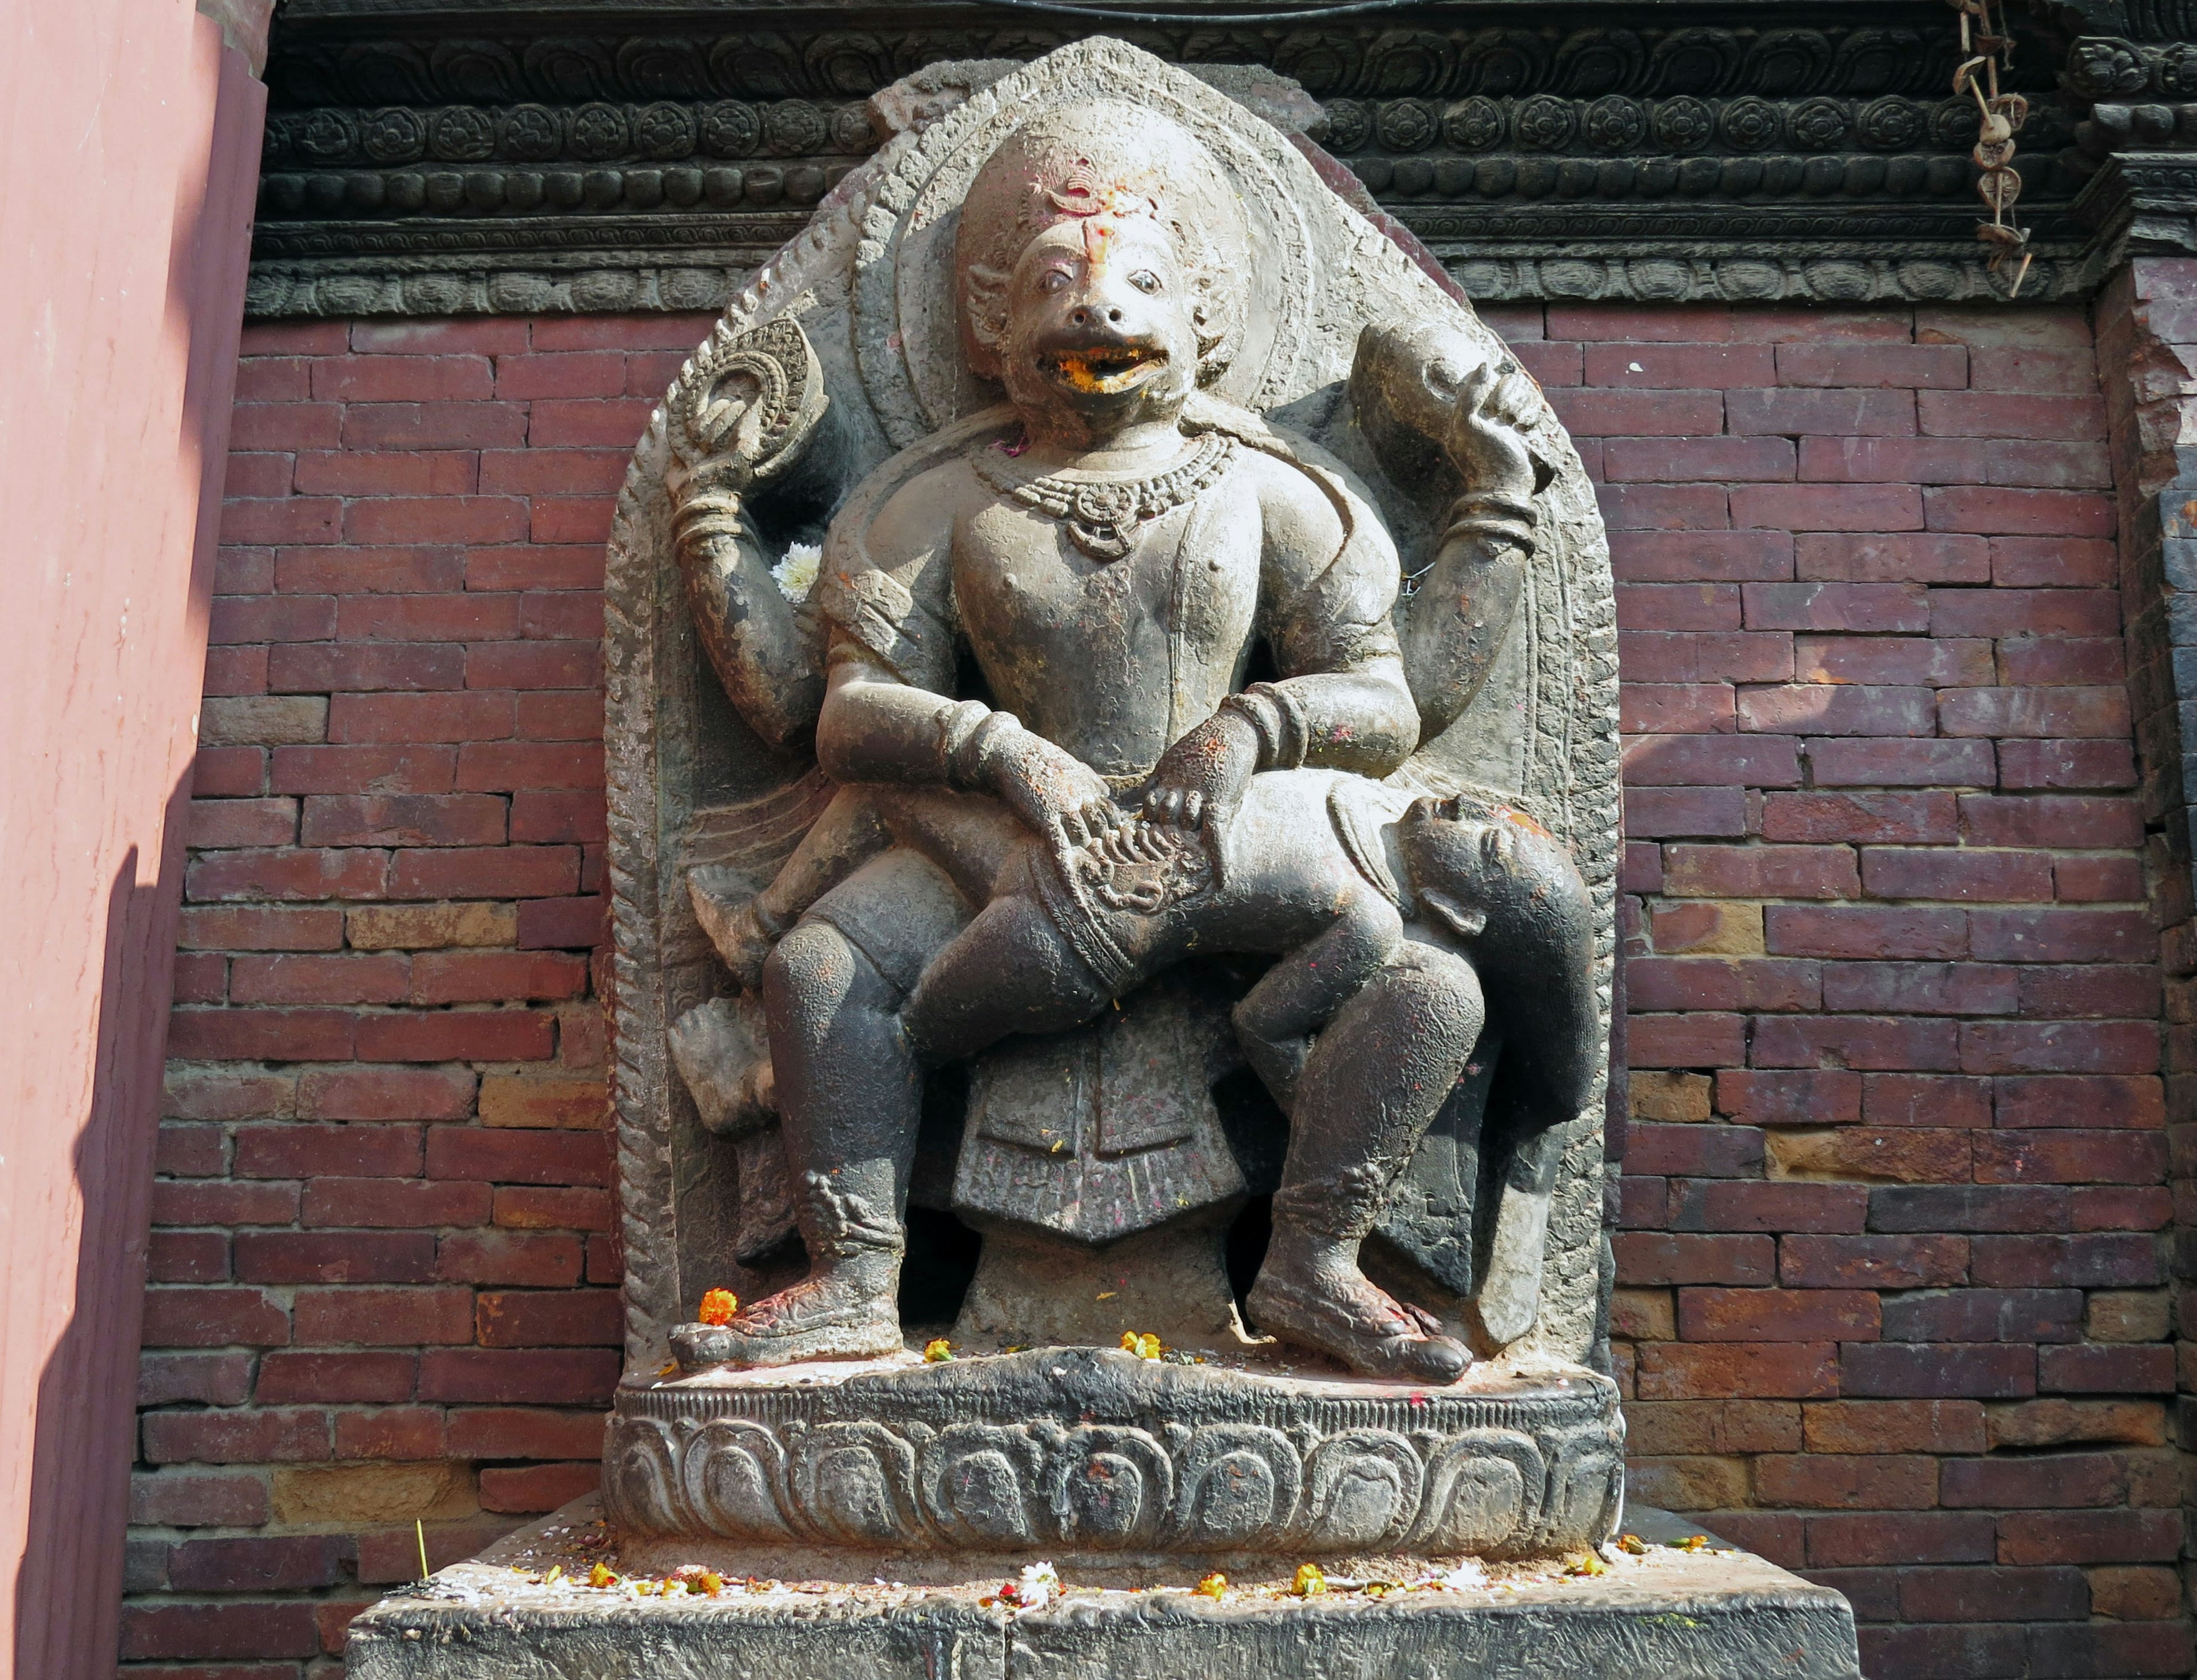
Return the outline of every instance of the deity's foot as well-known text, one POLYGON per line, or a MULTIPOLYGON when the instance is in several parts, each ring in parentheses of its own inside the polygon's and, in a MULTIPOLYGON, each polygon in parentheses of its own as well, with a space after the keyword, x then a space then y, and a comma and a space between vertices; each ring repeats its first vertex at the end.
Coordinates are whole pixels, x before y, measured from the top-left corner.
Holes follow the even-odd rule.
POLYGON ((1408 1377, 1436 1385, 1454 1382, 1473 1362, 1464 1345, 1441 1333, 1438 1320, 1416 1306, 1398 1302, 1351 1267, 1291 1268, 1285 1277, 1271 1257, 1245 1301, 1249 1313, 1260 1330, 1332 1356, 1365 1376, 1408 1377))
POLYGON ((689 872, 689 897, 698 921, 728 966, 739 988, 750 994, 759 988, 763 965, 782 930, 774 930, 765 925, 757 899, 746 892, 745 878, 736 872, 721 866, 700 866, 689 872))
POLYGON ((875 1276, 883 1267, 843 1266, 820 1273, 758 1302, 722 1327, 693 1323, 676 1327, 670 1335, 672 1351, 682 1372, 722 1365, 776 1366, 820 1359, 878 1357, 901 1352, 904 1346, 896 1301, 897 1256, 893 1257, 892 1275, 880 1289, 875 1276))

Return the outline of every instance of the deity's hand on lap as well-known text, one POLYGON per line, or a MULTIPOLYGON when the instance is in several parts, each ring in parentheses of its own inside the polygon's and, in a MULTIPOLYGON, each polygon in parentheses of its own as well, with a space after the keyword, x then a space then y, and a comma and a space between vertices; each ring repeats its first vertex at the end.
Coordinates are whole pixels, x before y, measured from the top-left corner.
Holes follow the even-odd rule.
POLYGON ((984 744, 983 781, 1032 832, 1046 841, 1057 854, 1064 854, 1118 825, 1122 815, 1103 779, 1060 746, 1018 726, 1000 730, 984 744))
POLYGON ((1162 756, 1145 797, 1145 812, 1149 820, 1191 829, 1203 828, 1217 834, 1232 816, 1257 767, 1261 744, 1257 729, 1242 714, 1224 709, 1181 738, 1162 756))

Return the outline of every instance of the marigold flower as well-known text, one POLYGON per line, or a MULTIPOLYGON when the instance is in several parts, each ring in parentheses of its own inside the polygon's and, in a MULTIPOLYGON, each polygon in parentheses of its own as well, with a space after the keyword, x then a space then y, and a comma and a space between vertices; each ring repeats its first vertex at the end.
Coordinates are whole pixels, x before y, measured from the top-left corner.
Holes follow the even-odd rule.
POLYGON ((1296 1573, 1290 1590, 1293 1595, 1307 1597, 1325 1594, 1329 1590, 1325 1574, 1317 1565, 1308 1562, 1300 1565, 1296 1573))
POLYGON ((1227 1578, 1222 1573, 1215 1572, 1202 1577, 1193 1590, 1197 1595, 1209 1597, 1217 1602, 1223 1598, 1228 1585, 1227 1578))
POLYGON ((1156 1334, 1124 1331, 1120 1344, 1122 1348, 1147 1360, 1159 1360, 1163 1351, 1160 1338, 1156 1334))
POLYGON ((924 1347, 923 1357, 926 1362, 934 1363, 952 1361, 956 1358, 949 1341, 942 1336, 929 1341, 924 1347))
POLYGON ((711 1325, 723 1325, 728 1324, 739 1309, 739 1298, 732 1291, 720 1288, 708 1290, 702 1298, 698 1314, 700 1322, 711 1325))
POLYGON ((620 1578, 603 1562, 599 1561, 594 1566, 588 1578, 588 1585, 597 1588, 605 1588, 616 1584, 620 1578))

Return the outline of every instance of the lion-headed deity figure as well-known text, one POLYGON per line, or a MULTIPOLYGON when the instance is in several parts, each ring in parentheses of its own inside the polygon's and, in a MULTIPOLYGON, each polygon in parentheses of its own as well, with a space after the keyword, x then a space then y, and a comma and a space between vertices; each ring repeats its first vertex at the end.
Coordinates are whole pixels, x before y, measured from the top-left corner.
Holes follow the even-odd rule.
POLYGON ((1614 658, 1607 557, 1585 473, 1535 386, 1423 254, 1331 182, 1309 143, 1183 72, 1099 39, 1027 66, 939 67, 875 101, 887 137, 735 304, 677 380, 635 458, 612 544, 610 663, 617 1121, 632 1365, 769 1365, 896 1354, 915 1324, 954 1322, 956 1340, 1098 1341, 1161 1325, 1190 1346, 1308 1349, 1366 1375, 1441 1383, 1504 1348, 1591 1358, 1603 1262, 1599 1114, 1607 1044, 1614 826, 1614 658), (703 1292, 723 1287, 749 1304, 699 1318, 703 1292))

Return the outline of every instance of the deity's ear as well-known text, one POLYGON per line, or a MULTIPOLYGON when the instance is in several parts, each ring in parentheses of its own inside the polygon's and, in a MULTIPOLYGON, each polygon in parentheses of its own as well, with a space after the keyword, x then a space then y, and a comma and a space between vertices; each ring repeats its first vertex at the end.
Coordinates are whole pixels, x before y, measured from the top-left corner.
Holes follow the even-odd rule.
POLYGON ((1436 918, 1446 925, 1459 937, 1468 940, 1475 939, 1484 931, 1487 919, 1485 909, 1462 903, 1450 895, 1435 889, 1421 889, 1418 895, 1421 904, 1436 918))
POLYGON ((971 370, 981 378, 997 380, 1002 374, 1000 350, 1006 333, 1008 272, 978 263, 970 263, 962 275, 963 322, 966 350, 971 370))

